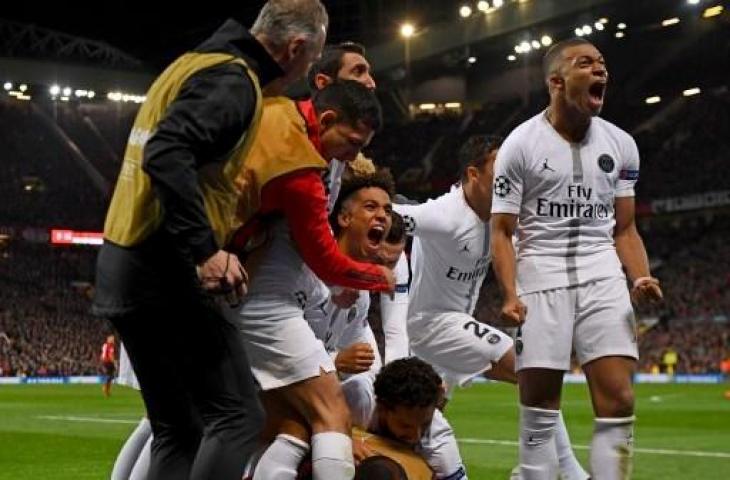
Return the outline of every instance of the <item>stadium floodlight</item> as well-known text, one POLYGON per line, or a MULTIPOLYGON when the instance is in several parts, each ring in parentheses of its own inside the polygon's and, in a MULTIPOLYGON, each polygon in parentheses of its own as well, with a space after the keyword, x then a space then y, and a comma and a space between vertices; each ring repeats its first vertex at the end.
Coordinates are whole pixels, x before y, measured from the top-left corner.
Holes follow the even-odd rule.
POLYGON ((512 62, 516 61, 517 57, 514 55, 511 54, 507 56, 507 60, 511 62, 512 62))
POLYGON ((11 82, 5 82, 4 85, 4 90, 7 91, 12 90, 13 86, 11 82))
POLYGON ((26 84, 22 84, 19 86, 19 90, 24 93, 25 92, 27 91, 28 87, 26 84))
POLYGON ((434 110, 436 107, 437 106, 433 103, 424 103, 419 105, 419 109, 422 110, 434 110))
POLYGON ((68 97, 71 95, 72 91, 73 90, 69 87, 65 87, 62 91, 62 93, 64 97, 68 97))
POLYGON ((88 91, 86 90, 82 90, 78 89, 80 90, 75 90, 75 92, 74 93, 76 97, 85 97, 88 95, 88 91))
POLYGON ((655 104, 660 102, 661 101, 661 97, 659 96, 653 96, 645 98, 645 102, 647 104, 655 104))
POLYGON ((717 6, 710 7, 706 9, 703 13, 703 18, 710 18, 721 14, 724 9, 725 8, 721 5, 715 5, 717 6))
POLYGON ((515 45, 514 49, 515 53, 521 54, 522 52, 523 54, 521 46, 518 44, 519 45, 515 45))
POLYGON ((461 108, 461 103, 459 102, 448 102, 444 104, 444 107, 448 109, 456 109, 461 108))
POLYGON ((404 23, 401 27, 400 32, 401 36, 405 38, 409 38, 413 36, 415 32, 415 27, 410 23, 404 23))
POLYGON ((482 12, 485 13, 489 10, 489 4, 487 1, 483 0, 482 0, 477 3, 477 9, 482 12))
POLYGON ((603 23, 599 22, 595 22, 594 25, 595 30, 599 31, 603 31, 604 29, 605 28, 603 23))
POLYGON ((578 27, 574 30, 575 35, 579 37, 581 37, 584 35, 583 30, 582 28, 578 27))
POLYGON ((531 43, 532 48, 536 50, 540 49, 541 48, 541 44, 540 42, 536 40, 532 40, 531 43))
POLYGON ((700 88, 696 87, 688 89, 687 89, 683 91, 683 96, 687 97, 699 94, 701 92, 700 88))
POLYGON ((95 92, 92 90, 91 90, 87 93, 87 97, 90 98, 90 99, 95 97, 95 92))
POLYGON ((471 64, 475 64, 477 61, 477 57, 473 56, 469 56, 471 57, 468 57, 468 63, 471 64))
POLYGON ((584 35, 588 35, 592 34, 593 30, 591 26, 587 25, 583 25, 582 30, 584 35))
POLYGON ((691 5, 695 5, 699 4, 700 0, 687 0, 687 3, 691 5))
POLYGON ((616 32, 615 35, 616 38, 623 38, 625 34, 623 33, 625 32, 620 31, 618 32, 616 32))
POLYGON ((500 8, 504 4, 503 0, 494 0, 493 3, 493 7, 496 8, 500 8))
POLYGON ((543 35, 540 40, 541 44, 545 47, 552 45, 553 41, 553 39, 548 35, 543 35))
POLYGON ((472 13, 472 9, 468 5, 464 5, 460 7, 459 12, 459 13, 462 18, 466 18, 470 17, 472 13))
POLYGON ((524 41, 520 43, 520 47, 522 51, 522 53, 526 53, 530 52, 531 48, 530 42, 524 41))
POLYGON ((52 85, 49 90, 50 94, 53 96, 57 96, 60 94, 61 90, 59 86, 57 85, 52 85))
POLYGON ((678 17, 674 17, 672 18, 666 19, 661 22, 662 26, 665 27, 673 25, 680 23, 680 19, 678 17))
POLYGON ((627 27, 626 23, 622 22, 618 24, 617 27, 619 30, 623 30, 627 28, 627 27))
POLYGON ((608 18, 604 17, 603 17, 599 19, 599 23, 604 24, 604 25, 608 23, 609 22, 608 18))

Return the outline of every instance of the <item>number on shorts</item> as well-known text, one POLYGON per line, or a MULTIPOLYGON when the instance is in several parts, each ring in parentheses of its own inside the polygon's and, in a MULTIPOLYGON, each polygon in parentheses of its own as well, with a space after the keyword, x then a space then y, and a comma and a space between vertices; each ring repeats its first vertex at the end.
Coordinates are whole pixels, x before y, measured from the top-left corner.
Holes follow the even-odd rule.
POLYGON ((463 326, 465 330, 469 330, 469 327, 473 327, 473 333, 480 339, 484 338, 485 336, 490 330, 488 327, 475 321, 467 321, 463 326))

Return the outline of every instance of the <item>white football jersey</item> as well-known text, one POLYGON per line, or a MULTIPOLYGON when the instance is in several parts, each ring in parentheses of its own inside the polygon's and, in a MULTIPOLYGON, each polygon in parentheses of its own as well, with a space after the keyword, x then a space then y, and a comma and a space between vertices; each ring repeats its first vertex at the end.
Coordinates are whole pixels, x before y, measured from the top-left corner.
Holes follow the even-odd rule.
POLYGON ((519 126, 509 135, 499 150, 496 161, 492 213, 510 213, 518 216, 516 252, 517 256, 517 282, 518 294, 582 284, 590 281, 623 275, 620 262, 615 252, 613 230, 615 225, 614 198, 633 196, 639 170, 639 154, 634 140, 629 134, 601 118, 594 117, 584 140, 578 144, 571 144, 560 136, 551 125, 544 111, 519 126))
POLYGON ((384 363, 389 363, 394 360, 409 356, 409 340, 407 332, 407 321, 409 298, 409 270, 407 258, 404 251, 400 257, 395 267, 394 272, 396 280, 395 290, 392 296, 384 293, 379 294, 380 302, 382 326, 385 339, 384 363))
POLYGON ((482 221, 466 202, 462 188, 457 185, 449 192, 435 199, 419 205, 394 204, 394 210, 403 215, 407 233, 414 236, 411 257, 412 277, 409 300, 409 318, 420 312, 451 312, 455 311, 473 314, 480 289, 489 267, 490 257, 488 224, 482 221))
POLYGON ((340 308, 332 301, 330 291, 322 284, 323 289, 319 289, 316 295, 312 297, 304 312, 304 316, 318 339, 322 341, 328 353, 334 353, 355 343, 370 343, 374 338, 368 322, 368 312, 370 304, 370 296, 368 291, 360 291, 359 296, 353 305, 349 308, 340 308))

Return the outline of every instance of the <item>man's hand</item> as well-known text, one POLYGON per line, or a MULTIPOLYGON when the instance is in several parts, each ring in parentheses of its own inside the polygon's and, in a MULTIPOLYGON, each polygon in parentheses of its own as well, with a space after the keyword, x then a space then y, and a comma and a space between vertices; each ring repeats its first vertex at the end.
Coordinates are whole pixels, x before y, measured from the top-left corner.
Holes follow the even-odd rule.
POLYGON ((335 360, 335 366, 337 371, 342 373, 355 374, 364 372, 369 370, 375 359, 375 354, 370 344, 366 343, 356 343, 339 352, 335 360))
POLYGON ((344 309, 348 309, 353 306, 359 297, 361 291, 348 288, 343 288, 339 293, 331 295, 332 302, 339 308, 344 309))
POLYGON ((648 302, 651 303, 657 303, 663 300, 663 293, 659 285, 659 280, 653 277, 642 277, 635 280, 631 293, 631 301, 636 304, 648 302))
POLYGON ((225 295, 229 303, 236 303, 245 295, 247 288, 248 276, 239 261, 237 256, 221 250, 219 250, 198 267, 198 275, 203 289, 213 294, 220 294, 225 295))
POLYGON ((354 460, 356 467, 361 462, 367 458, 373 456, 377 455, 377 452, 373 451, 366 443, 364 438, 360 437, 361 438, 354 438, 352 442, 352 448, 354 460))
POLYGON ((506 321, 514 325, 521 325, 524 323, 527 311, 527 307, 516 296, 512 298, 506 298, 502 306, 501 315, 502 320, 506 321))

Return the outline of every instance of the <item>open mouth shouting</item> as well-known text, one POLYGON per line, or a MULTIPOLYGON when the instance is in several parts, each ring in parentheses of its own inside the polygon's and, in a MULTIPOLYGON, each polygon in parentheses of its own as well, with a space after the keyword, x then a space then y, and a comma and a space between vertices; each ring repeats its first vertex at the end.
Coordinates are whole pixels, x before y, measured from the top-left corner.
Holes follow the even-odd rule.
POLYGON ((607 84, 606 80, 599 80, 592 83, 588 89, 588 93, 589 107, 595 112, 599 112, 603 105, 607 84))

